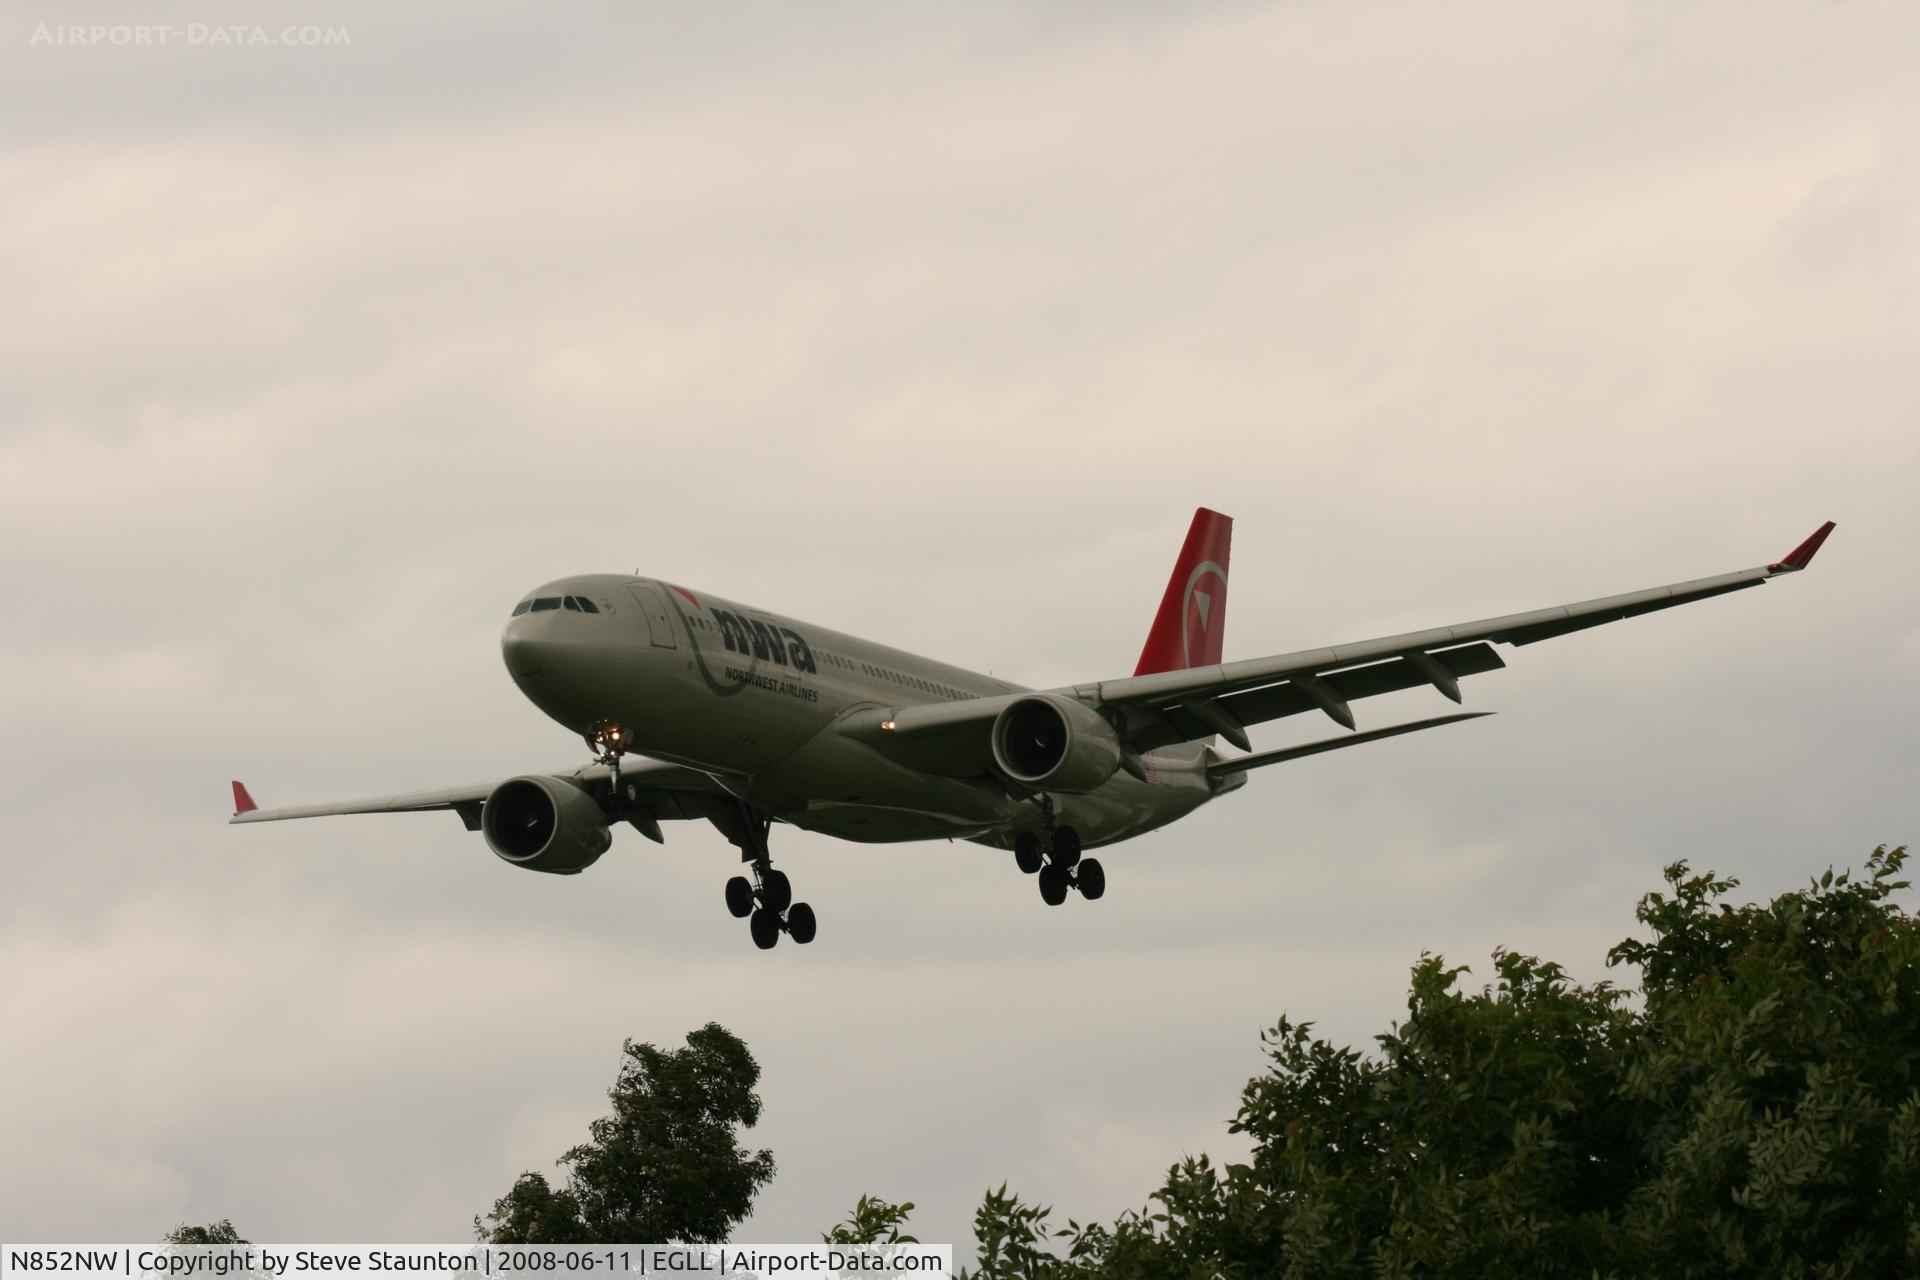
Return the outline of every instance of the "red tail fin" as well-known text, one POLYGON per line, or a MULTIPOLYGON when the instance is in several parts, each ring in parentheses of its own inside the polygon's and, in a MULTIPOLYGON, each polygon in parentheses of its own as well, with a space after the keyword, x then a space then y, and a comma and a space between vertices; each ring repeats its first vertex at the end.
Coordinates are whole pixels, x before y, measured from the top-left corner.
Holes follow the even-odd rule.
POLYGON ((1225 626, 1232 518, 1202 507, 1195 514, 1134 674, 1141 675, 1220 663, 1225 626))

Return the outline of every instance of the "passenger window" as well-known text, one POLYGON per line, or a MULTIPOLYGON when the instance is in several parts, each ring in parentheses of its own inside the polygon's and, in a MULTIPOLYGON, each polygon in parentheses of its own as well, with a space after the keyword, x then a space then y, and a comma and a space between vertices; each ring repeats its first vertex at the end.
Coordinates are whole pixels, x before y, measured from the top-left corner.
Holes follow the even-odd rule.
POLYGON ((553 597, 534 599, 531 606, 531 612, 554 611, 561 607, 561 598, 553 597))
POLYGON ((527 613, 533 603, 529 600, 523 600, 516 605, 512 611, 511 616, 517 617, 527 613))

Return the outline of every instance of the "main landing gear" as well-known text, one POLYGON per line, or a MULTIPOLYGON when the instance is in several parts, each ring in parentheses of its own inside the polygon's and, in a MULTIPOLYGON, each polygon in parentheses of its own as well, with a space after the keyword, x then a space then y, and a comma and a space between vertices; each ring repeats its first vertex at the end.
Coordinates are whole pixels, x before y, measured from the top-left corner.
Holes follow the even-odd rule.
POLYGON ((1043 833, 1024 831, 1016 833, 1014 847, 1016 864, 1024 874, 1037 874, 1041 897, 1050 907, 1063 903, 1070 889, 1076 889, 1089 901, 1103 897, 1105 889, 1104 869, 1096 858, 1083 858, 1080 835, 1073 827, 1057 825, 1051 797, 1042 796, 1043 833))
POLYGON ((767 837, 772 821, 740 802, 710 818, 725 837, 739 848, 752 876, 736 875, 726 882, 725 901, 733 917, 748 919, 751 937, 759 949, 773 949, 784 931, 799 945, 813 941, 817 929, 813 910, 806 902, 794 902, 789 877, 771 866, 767 837))

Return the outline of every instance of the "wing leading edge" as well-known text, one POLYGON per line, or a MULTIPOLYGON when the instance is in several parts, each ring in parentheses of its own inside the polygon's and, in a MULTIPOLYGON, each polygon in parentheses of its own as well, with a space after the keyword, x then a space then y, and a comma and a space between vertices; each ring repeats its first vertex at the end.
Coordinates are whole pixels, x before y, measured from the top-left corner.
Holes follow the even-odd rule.
POLYGON ((1160 701, 1202 691, 1215 696, 1235 690, 1417 652, 1426 653, 1475 641, 1491 641, 1518 646, 1762 584, 1771 578, 1804 569, 1834 526, 1829 521, 1784 560, 1755 568, 1570 604, 1317 649, 1208 667, 1107 681, 1094 687, 1105 702, 1160 701))
MULTIPOLYGON (((1461 701, 1460 679, 1506 666, 1493 644, 1521 646, 1763 584, 1773 578, 1805 569, 1835 526, 1829 520, 1780 561, 1750 569, 1569 604, 1292 653, 1104 681, 1048 691, 1122 712, 1128 746, 1139 752, 1217 734, 1244 751, 1251 749, 1247 726, 1317 709, 1350 731, 1356 728, 1352 700, 1428 684, 1456 703, 1461 701)), ((886 713, 883 733, 880 714, 852 719, 843 730, 903 761, 930 750, 940 758, 941 772, 986 771, 991 761, 985 730, 1005 706, 1022 694, 907 707, 886 713)), ((1226 761, 1221 773, 1237 771, 1237 761, 1226 761)))
MULTIPOLYGON (((259 808, 242 782, 233 781, 235 808, 228 824, 245 824, 327 816, 449 810, 457 812, 470 831, 479 829, 481 807, 503 778, 485 783, 306 805, 259 808)), ((689 793, 704 795, 725 794, 724 789, 707 773, 662 761, 640 760, 630 757, 622 765, 620 777, 623 791, 631 787, 656 818, 704 817, 705 811, 680 804, 679 796, 689 793)), ((548 775, 574 783, 605 800, 610 773, 605 765, 594 765, 548 775)))

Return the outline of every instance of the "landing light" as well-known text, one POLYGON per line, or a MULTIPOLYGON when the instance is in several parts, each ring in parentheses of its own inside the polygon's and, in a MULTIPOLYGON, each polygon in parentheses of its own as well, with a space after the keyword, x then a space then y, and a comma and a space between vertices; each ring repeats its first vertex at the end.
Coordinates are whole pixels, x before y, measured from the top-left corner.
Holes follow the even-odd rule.
POLYGON ((895 722, 890 719, 882 722, 880 728, 884 731, 892 731, 895 727, 895 722))

